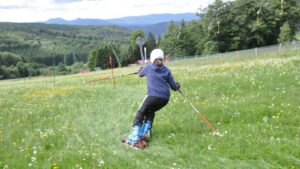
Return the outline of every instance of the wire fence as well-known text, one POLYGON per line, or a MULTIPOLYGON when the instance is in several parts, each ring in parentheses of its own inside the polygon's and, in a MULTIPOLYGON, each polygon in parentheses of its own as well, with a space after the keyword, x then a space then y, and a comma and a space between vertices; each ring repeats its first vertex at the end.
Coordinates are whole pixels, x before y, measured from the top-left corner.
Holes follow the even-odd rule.
MULTIPOLYGON (((290 56, 300 56, 300 41, 293 41, 293 42, 286 44, 280 44, 251 49, 234 51, 230 52, 213 54, 207 55, 183 56, 174 58, 170 57, 169 59, 169 63, 175 63, 178 61, 187 60, 194 61, 195 59, 200 60, 204 64, 217 63, 221 63, 233 61, 240 61, 258 58, 278 58, 290 56)), ((45 81, 46 86, 52 82, 53 82, 54 85, 56 82, 55 76, 52 77, 48 76, 50 77, 45 76, 45 78, 39 78, 35 80, 40 81, 45 81)), ((13 84, 18 84, 23 85, 27 80, 25 77, 22 81, 22 79, 18 79, 10 80, 13 84)), ((68 76, 71 82, 71 79, 75 77, 73 76, 78 76, 80 75, 80 80, 85 82, 85 78, 84 80, 82 74, 76 74, 77 75, 68 76)), ((64 77, 59 77, 57 78, 62 78, 66 79, 65 75, 64 77)), ((7 83, 3 83, 2 85, 7 85, 7 83)))
POLYGON ((242 59, 257 58, 264 58, 271 57, 269 58, 280 57, 284 57, 288 52, 292 52, 296 56, 300 56, 300 41, 295 41, 285 44, 280 44, 262 47, 250 49, 234 51, 230 52, 223 53, 219 53, 207 55, 184 56, 174 58, 170 57, 169 61, 172 62, 195 59, 202 59, 207 61, 217 59, 223 60, 224 59, 228 60, 236 58, 242 59))

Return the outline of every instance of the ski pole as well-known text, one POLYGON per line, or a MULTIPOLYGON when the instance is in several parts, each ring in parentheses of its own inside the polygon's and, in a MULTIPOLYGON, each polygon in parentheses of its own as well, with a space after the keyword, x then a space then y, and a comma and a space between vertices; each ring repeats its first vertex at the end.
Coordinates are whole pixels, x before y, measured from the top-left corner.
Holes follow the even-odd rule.
POLYGON ((187 99, 187 100, 193 109, 199 114, 202 119, 210 129, 214 132, 216 131, 216 128, 215 128, 211 125, 203 114, 198 110, 197 109, 187 97, 178 89, 177 91, 185 98, 187 99))
POLYGON ((103 80, 109 80, 115 78, 117 78, 127 76, 133 75, 139 73, 137 72, 133 72, 135 73, 123 74, 121 75, 108 77, 98 78, 88 81, 89 82, 93 82, 103 80))

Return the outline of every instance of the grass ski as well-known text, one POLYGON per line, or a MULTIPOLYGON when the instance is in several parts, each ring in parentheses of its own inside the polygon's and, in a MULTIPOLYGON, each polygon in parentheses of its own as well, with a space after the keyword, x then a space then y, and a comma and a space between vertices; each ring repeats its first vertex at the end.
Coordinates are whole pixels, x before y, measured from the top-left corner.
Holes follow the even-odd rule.
POLYGON ((122 144, 126 145, 126 146, 134 149, 139 150, 145 149, 148 145, 146 141, 143 140, 138 142, 137 144, 134 144, 128 141, 126 140, 128 139, 122 139, 121 142, 122 144))

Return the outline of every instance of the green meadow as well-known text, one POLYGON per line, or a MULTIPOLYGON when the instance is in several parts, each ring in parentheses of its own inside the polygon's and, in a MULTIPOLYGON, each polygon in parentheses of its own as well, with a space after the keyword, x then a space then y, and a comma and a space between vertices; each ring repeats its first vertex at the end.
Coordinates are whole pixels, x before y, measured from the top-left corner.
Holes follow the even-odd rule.
MULTIPOLYGON (((116 85, 115 89, 111 80, 105 80, 88 83, 92 79, 111 76, 111 70, 66 76, 46 77, 42 76, 30 79, 21 79, 0 81, 0 168, 9 169, 35 168, 40 169, 87 169, 94 168, 117 169, 159 168, 166 169, 180 169, 259 168, 286 168, 293 169, 300 168, 300 48, 284 51, 280 55, 275 51, 262 55, 239 56, 238 54, 204 57, 182 60, 166 63, 171 70, 176 81, 181 83, 181 91, 185 94, 186 98, 173 91, 169 104, 157 113, 153 128, 153 136, 148 148, 141 150, 135 150, 122 145, 119 141, 130 133, 132 122, 136 112, 146 93, 146 79, 134 75, 115 78, 116 85), (212 133, 199 116, 187 102, 192 102, 206 117, 209 122, 217 128, 217 133, 212 133)), ((116 76, 135 72, 140 67, 132 67, 113 69, 116 76)))

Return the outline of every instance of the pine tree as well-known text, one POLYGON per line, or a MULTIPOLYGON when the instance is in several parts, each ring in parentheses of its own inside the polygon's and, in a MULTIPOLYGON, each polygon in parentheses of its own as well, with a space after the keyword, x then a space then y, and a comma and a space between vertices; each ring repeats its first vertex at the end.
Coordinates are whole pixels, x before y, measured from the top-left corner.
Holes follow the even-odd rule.
POLYGON ((160 43, 160 46, 163 50, 165 55, 169 55, 170 60, 171 59, 175 59, 177 54, 176 53, 176 44, 177 38, 179 34, 179 28, 176 24, 175 22, 171 21, 166 32, 163 37, 160 43))
POLYGON ((156 40, 154 35, 150 32, 149 32, 146 42, 147 54, 148 58, 149 58, 151 51, 156 48, 156 40))
POLYGON ((291 41, 293 37, 292 36, 292 31, 288 22, 287 23, 286 21, 280 29, 280 34, 278 40, 278 42, 283 43, 287 43, 291 41))
POLYGON ((137 41, 137 37, 138 38, 144 39, 145 37, 144 32, 142 30, 138 29, 134 31, 133 31, 130 36, 129 41, 130 41, 129 54, 128 61, 129 63, 133 63, 136 62, 136 61, 141 59, 140 47, 138 45, 136 41, 137 41))

